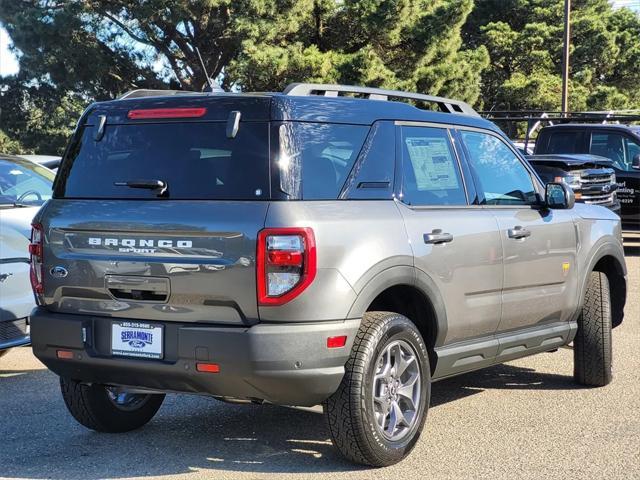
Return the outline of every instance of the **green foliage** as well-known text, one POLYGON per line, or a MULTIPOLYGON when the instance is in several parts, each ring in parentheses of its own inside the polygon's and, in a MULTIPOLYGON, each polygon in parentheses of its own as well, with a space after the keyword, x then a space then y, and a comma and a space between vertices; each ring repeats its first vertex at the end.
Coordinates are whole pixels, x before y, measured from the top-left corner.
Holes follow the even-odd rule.
POLYGON ((0 130, 0 152, 8 154, 31 153, 24 148, 19 142, 9 137, 4 131, 0 130))
MULTIPOLYGON (((491 67, 482 72, 482 95, 484 109, 526 109, 559 110, 561 101, 561 73, 563 26, 563 0, 482 0, 477 2, 462 33, 469 48, 479 45, 486 45, 491 59, 491 67)), ((640 17, 625 8, 614 11, 607 0, 574 0, 572 8, 569 101, 570 110, 600 110, 630 108, 640 108, 640 94, 637 87, 640 81, 640 17)))
POLYGON ((7 153, 24 153, 61 154, 76 123, 88 99, 82 98, 75 94, 66 92, 61 95, 55 88, 45 84, 38 85, 26 81, 19 76, 4 80, 0 117, 0 152, 7 153))
POLYGON ((244 40, 239 55, 229 64, 228 73, 233 82, 245 90, 279 90, 292 81, 311 81, 365 85, 410 90, 455 97, 473 102, 479 97, 479 74, 488 64, 487 50, 483 47, 461 50, 460 30, 473 6, 471 0, 397 0, 393 1, 373 0, 347 0, 343 2, 328 1, 310 2, 308 10, 303 10, 296 29, 283 36, 259 37, 244 40))
MULTIPOLYGON (((133 88, 203 89, 208 82, 195 48, 201 52, 207 72, 227 88, 246 90, 280 90, 290 82, 303 81, 357 84, 409 90, 459 98, 485 109, 537 109, 556 110, 560 108, 563 0, 474 0, 432 0, 87 0, 0 0, 0 22, 9 32, 20 56, 20 74, 0 83, 0 150, 60 153, 82 109, 91 101, 109 99, 133 88)), ((607 0, 573 0, 570 105, 573 110, 640 108, 640 17, 625 9, 613 11, 607 0)))
POLYGON ((24 148, 46 153, 61 152, 63 142, 59 141, 70 133, 71 127, 64 114, 77 118, 78 106, 92 100, 110 99, 132 88, 176 88, 199 90, 206 86, 207 79, 195 49, 201 52, 208 74, 218 79, 225 87, 246 90, 281 90, 286 84, 296 81, 336 82, 398 88, 456 97, 475 103, 480 93, 480 74, 488 65, 488 51, 482 46, 462 49, 461 29, 473 7, 472 0, 227 0, 150 0, 146 2, 81 0, 54 1, 50 0, 0 0, 0 18, 20 53, 20 76, 0 88, 2 99, 2 129, 12 138, 20 141, 24 148))

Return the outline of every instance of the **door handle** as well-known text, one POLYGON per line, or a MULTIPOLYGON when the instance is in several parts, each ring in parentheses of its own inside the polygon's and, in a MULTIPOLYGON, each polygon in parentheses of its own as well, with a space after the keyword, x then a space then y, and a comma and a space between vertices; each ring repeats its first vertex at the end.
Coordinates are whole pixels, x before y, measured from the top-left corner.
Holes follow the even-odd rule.
POLYGON ((445 233, 440 229, 434 229, 431 233, 423 235, 424 242, 427 244, 435 244, 448 243, 453 240, 453 235, 449 233, 445 233))
POLYGON ((516 239, 520 239, 525 238, 531 236, 531 231, 523 227, 519 226, 515 226, 514 228, 510 229, 508 229, 508 237, 511 238, 516 239))

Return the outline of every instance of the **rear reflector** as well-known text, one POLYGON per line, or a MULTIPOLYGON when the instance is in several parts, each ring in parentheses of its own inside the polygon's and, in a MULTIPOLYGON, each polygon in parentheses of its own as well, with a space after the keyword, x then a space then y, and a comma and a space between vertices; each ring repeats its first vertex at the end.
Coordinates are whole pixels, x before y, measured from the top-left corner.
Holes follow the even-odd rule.
POLYGON ((327 340, 327 347, 330 348, 340 348, 345 346, 346 344, 347 337, 348 336, 344 335, 342 336, 328 337, 327 340))
POLYGON ((57 350, 56 354, 57 358, 62 359, 72 359, 74 358, 74 354, 72 351, 58 350, 57 350))
POLYGON ((207 109, 203 107, 196 107, 194 108, 170 108, 148 109, 130 110, 127 115, 128 118, 133 120, 140 119, 150 119, 173 118, 188 118, 201 117, 206 114, 207 109))
POLYGON ((208 363, 197 363, 196 365, 196 369, 198 372, 215 373, 219 373, 220 369, 218 364, 208 363))

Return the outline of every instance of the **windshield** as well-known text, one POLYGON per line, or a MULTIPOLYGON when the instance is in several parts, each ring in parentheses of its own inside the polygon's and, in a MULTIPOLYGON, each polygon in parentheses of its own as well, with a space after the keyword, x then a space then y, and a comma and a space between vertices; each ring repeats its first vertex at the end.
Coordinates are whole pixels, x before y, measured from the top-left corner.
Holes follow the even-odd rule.
POLYGON ((269 126, 267 122, 242 122, 236 136, 229 139, 226 133, 226 122, 171 122, 116 125, 107 125, 103 137, 98 141, 94 140, 94 127, 87 125, 61 165, 55 197, 91 199, 104 198, 116 199, 233 200, 268 200, 270 195, 269 182, 269 126))
POLYGON ((52 185, 55 174, 49 170, 26 160, 16 159, 0 158, 0 206, 16 206, 20 205, 39 206, 52 197, 52 185))

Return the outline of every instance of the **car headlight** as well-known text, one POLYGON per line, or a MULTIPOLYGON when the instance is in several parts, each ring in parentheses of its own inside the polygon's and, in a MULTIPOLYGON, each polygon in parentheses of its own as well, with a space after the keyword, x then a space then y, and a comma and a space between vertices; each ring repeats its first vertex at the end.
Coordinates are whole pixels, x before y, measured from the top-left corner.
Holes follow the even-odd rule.
POLYGON ((569 175, 565 176, 559 177, 554 178, 555 182, 558 182, 567 184, 570 188, 575 189, 582 187, 581 186, 581 179, 580 175, 569 175))

